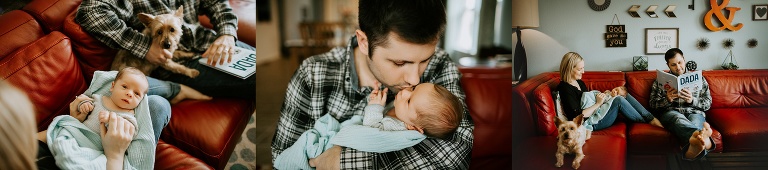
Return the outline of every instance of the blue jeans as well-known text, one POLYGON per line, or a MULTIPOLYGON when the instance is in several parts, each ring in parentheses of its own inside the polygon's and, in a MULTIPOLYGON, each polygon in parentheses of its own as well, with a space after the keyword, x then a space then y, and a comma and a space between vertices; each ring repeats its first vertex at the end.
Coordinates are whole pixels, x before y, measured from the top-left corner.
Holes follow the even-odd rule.
POLYGON ((151 120, 153 127, 154 134, 156 139, 155 142, 157 143, 160 137, 162 130, 169 122, 171 115, 171 107, 169 101, 164 98, 160 96, 156 95, 147 95, 150 114, 151 120))
POLYGON ((642 122, 646 123, 652 121, 654 118, 652 114, 648 111, 633 97, 628 93, 626 98, 622 96, 616 96, 613 101, 605 116, 597 124, 593 125, 594 130, 598 130, 608 128, 614 123, 619 111, 621 112, 623 116, 633 122, 642 122))
MULTIPOLYGON (((706 120, 703 114, 695 113, 689 113, 685 114, 674 110, 668 110, 661 115, 660 121, 664 127, 672 132, 684 146, 683 148, 683 152, 687 151, 689 146, 688 142, 693 133, 696 131, 703 129, 703 124, 706 120)), ((694 158, 696 159, 700 158, 706 155, 709 151, 705 149, 703 153, 694 158)), ((715 148, 715 142, 711 137, 707 140, 710 140, 712 144, 711 150, 715 148)))
MULTIPOLYGON (((155 84, 155 87, 159 87, 156 92, 167 99, 170 100, 178 94, 179 83, 186 85, 209 96, 216 97, 244 98, 251 99, 255 98, 255 75, 252 75, 246 79, 241 79, 223 72, 201 64, 196 60, 192 60, 181 63, 181 64, 199 71, 201 73, 195 78, 190 78, 184 75, 172 73, 169 71, 162 69, 156 69, 151 75, 167 81, 155 81, 155 83, 164 83, 161 85, 155 84)), ((255 48, 238 40, 236 46, 248 49, 255 50, 255 48)), ((150 88, 153 88, 153 81, 150 80, 150 88)))

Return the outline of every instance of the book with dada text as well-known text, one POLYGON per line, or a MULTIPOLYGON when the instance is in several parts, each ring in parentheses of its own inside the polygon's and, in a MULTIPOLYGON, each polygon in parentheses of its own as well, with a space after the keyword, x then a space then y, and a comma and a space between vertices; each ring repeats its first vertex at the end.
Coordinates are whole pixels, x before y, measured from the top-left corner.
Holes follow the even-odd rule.
POLYGON ((213 68, 220 71, 224 72, 242 79, 246 79, 255 73, 256 67, 256 60, 255 51, 238 47, 234 47, 234 53, 232 56, 232 62, 227 63, 225 60, 224 64, 213 66, 207 64, 208 58, 200 58, 199 63, 213 68))
POLYGON ((692 93, 697 91, 701 89, 703 85, 703 77, 701 71, 690 71, 686 73, 679 76, 676 76, 670 73, 665 72, 657 69, 657 81, 663 86, 664 90, 675 89, 679 92, 683 89, 688 89, 688 91, 692 93))

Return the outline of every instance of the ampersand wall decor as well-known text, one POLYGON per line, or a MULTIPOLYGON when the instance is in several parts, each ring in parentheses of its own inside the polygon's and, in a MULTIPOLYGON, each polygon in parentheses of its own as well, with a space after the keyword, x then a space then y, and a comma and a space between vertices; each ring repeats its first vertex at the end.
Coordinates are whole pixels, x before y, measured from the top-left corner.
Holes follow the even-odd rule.
POLYGON ((717 0, 710 0, 711 9, 705 14, 704 19, 704 23, 707 28, 711 31, 715 32, 720 31, 726 29, 733 31, 739 31, 743 26, 742 22, 735 25, 732 25, 736 11, 738 11, 742 8, 736 7, 726 7, 730 0, 722 0, 722 4, 717 4, 717 0), (723 25, 717 28, 712 22, 712 15, 715 15, 717 21, 723 25), (723 9, 727 10, 730 16, 726 17, 722 12, 723 9))

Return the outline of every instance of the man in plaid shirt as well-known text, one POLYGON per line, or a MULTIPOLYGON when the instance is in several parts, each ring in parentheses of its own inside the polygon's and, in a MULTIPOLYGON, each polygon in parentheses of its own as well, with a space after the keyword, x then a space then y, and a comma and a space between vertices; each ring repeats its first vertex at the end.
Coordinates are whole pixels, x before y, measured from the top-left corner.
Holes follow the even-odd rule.
MULTIPOLYGON (((436 47, 444 28, 446 18, 444 5, 438 0, 407 1, 403 0, 365 0, 359 2, 359 19, 360 27, 346 48, 336 48, 327 53, 311 57, 304 61, 294 75, 289 85, 272 145, 273 160, 296 141, 301 134, 311 128, 317 119, 326 114, 330 114, 340 121, 344 121, 355 115, 360 115, 367 104, 366 98, 372 89, 389 88, 390 96, 402 90, 407 90, 422 82, 428 82, 444 86, 461 100, 464 107, 464 118, 456 132, 449 140, 430 138, 412 147, 397 151, 385 153, 371 153, 335 146, 309 162, 313 166, 322 169, 462 169, 468 168, 473 139, 472 133, 474 126, 464 103, 465 96, 460 85, 460 72, 443 50, 436 47), (380 82, 384 87, 377 87, 380 82)), ((395 97, 387 97, 391 100, 395 97)))
MULTIPOLYGON (((702 76, 702 89, 694 90, 683 89, 679 94, 675 88, 665 89, 658 80, 654 81, 651 90, 650 107, 663 112, 659 119, 665 128, 670 130, 673 134, 677 136, 679 141, 684 144, 683 151, 685 151, 684 158, 690 160, 699 159, 703 157, 710 151, 716 148, 714 140, 711 138, 712 130, 706 121, 704 112, 710 109, 712 101, 707 81, 702 76)), ((686 72, 685 65, 685 59, 681 50, 677 48, 673 48, 666 51, 665 58, 671 73, 678 76, 686 72)))
MULTIPOLYGON (((152 38, 141 33, 145 26, 139 20, 137 16, 140 12, 155 15, 171 13, 183 6, 183 16, 182 37, 179 43, 179 50, 202 53, 202 57, 209 58, 209 64, 222 64, 231 60, 232 48, 236 46, 254 50, 251 46, 236 40, 237 18, 229 5, 228 1, 214 0, 173 0, 161 1, 139 0, 83 0, 78 9, 75 20, 89 33, 96 39, 115 49, 127 50, 133 55, 147 60, 153 63, 160 64, 172 57, 173 52, 162 48, 161 42, 152 42, 152 38), (210 18, 213 25, 213 30, 201 26, 198 19, 198 15, 206 14, 210 18)), ((173 74, 161 68, 157 70, 151 75, 169 81, 159 81, 150 77, 150 94, 160 95, 170 100, 177 96, 184 86, 180 86, 178 83, 187 85, 205 94, 226 97, 255 98, 255 75, 244 80, 200 64, 196 59, 181 64, 196 69, 201 73, 195 78, 191 78, 178 74, 173 74)))

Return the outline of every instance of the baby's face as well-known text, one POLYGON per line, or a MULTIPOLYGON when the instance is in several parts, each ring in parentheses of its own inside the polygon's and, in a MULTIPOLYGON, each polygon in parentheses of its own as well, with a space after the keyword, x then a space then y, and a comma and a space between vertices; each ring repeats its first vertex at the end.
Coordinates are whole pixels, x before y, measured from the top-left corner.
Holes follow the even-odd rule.
POLYGON ((120 78, 115 80, 112 84, 112 86, 110 90, 113 94, 109 97, 114 104, 123 109, 132 109, 136 108, 143 97, 148 88, 148 83, 146 79, 142 76, 134 74, 123 74, 120 78))
POLYGON ((405 89, 399 92, 396 96, 394 103, 397 118, 404 122, 408 126, 410 130, 415 130, 416 126, 413 122, 415 121, 417 116, 416 109, 420 107, 428 106, 430 100, 430 93, 434 93, 435 89, 433 84, 423 83, 416 86, 412 91, 409 89, 405 89))
POLYGON ((610 95, 614 97, 618 95, 622 96, 626 96, 627 95, 627 91, 622 87, 615 87, 615 88, 611 90, 612 94, 613 95, 610 95))

